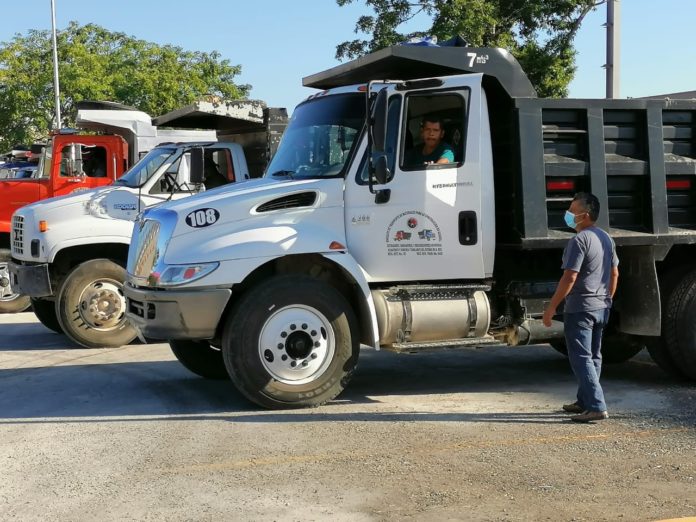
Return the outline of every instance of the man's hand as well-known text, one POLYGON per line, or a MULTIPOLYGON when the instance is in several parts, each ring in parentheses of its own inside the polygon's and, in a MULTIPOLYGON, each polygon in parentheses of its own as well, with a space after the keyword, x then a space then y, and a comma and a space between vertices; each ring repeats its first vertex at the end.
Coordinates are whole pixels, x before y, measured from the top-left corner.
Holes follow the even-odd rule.
POLYGON ((548 306, 544 312, 543 318, 542 320, 545 327, 550 328, 552 325, 552 319, 555 314, 556 316, 556 311, 555 307, 548 306))

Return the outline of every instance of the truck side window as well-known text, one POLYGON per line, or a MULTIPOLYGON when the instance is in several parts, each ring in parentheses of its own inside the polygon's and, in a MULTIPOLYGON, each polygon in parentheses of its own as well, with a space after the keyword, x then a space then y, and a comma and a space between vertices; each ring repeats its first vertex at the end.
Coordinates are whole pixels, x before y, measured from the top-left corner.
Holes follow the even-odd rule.
POLYGON ((213 149, 205 151, 204 164, 204 169, 205 179, 204 184, 206 191, 226 184, 230 181, 228 169, 230 163, 226 157, 226 150, 213 149))
POLYGON ((404 129, 402 165, 402 170, 422 170, 432 165, 459 163, 463 161, 464 145, 465 113, 466 101, 464 97, 459 94, 412 94, 407 97, 407 105, 406 118, 404 129))
POLYGON ((99 146, 88 147, 82 146, 83 169, 85 174, 89 177, 102 178, 107 176, 107 155, 106 148, 99 146))

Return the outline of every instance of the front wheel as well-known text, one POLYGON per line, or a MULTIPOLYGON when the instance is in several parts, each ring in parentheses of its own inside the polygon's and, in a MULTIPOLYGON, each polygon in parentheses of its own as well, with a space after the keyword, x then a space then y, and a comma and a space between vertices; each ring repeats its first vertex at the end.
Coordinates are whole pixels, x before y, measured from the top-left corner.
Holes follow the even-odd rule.
POLYGON ((190 371, 204 378, 218 380, 229 379, 229 375, 225 367, 222 351, 210 345, 209 341, 199 340, 170 340, 169 342, 172 352, 181 364, 190 371))
POLYGON ((10 276, 8 267, 8 263, 11 257, 8 251, 0 251, 0 313, 16 313, 25 311, 31 306, 30 297, 16 293, 12 290, 10 276))
POLYGON ((125 318, 126 304, 122 286, 126 276, 125 269, 108 259, 95 259, 84 262, 73 269, 63 282, 56 303, 56 313, 63 332, 73 341, 87 348, 108 347, 116 347, 128 344, 136 338, 136 331, 125 318))
POLYGON ((346 386, 357 364, 359 349, 355 317, 346 299, 333 287, 306 276, 296 275, 275 276, 248 292, 234 307, 225 324, 222 347, 225 364, 232 380, 242 394, 260 406, 273 409, 317 406, 335 398, 346 386))
POLYGON ((64 333, 57 318, 55 302, 43 299, 32 298, 31 301, 32 310, 42 324, 51 330, 60 334, 64 333))

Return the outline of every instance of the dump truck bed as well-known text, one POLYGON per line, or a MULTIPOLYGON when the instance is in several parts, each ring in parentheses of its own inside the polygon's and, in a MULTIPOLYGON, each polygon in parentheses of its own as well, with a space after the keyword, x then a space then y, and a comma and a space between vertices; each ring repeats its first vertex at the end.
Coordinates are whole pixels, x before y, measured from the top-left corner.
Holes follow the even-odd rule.
POLYGON ((516 98, 512 100, 511 140, 504 142, 505 124, 500 115, 492 128, 495 157, 496 199, 500 224, 517 230, 519 241, 526 247, 553 246, 568 239, 572 233, 564 226, 563 215, 575 192, 588 191, 598 196, 602 210, 597 224, 610 231, 619 245, 652 245, 696 242, 696 100, 642 99, 621 100, 516 98), (509 206, 515 213, 506 215, 502 210, 509 206), (510 185, 514 190, 498 190, 510 185))

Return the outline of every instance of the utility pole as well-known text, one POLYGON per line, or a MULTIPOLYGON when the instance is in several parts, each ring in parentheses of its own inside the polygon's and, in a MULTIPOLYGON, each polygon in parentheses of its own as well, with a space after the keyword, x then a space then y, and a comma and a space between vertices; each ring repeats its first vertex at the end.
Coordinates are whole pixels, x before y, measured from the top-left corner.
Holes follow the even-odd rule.
POLYGON ((606 28, 607 32, 606 57, 606 98, 618 98, 620 95, 620 0, 607 0, 607 17, 606 28))
POLYGON ((55 102, 55 111, 56 125, 59 130, 61 127, 61 120, 60 105, 59 86, 58 63, 56 29, 55 14, 55 0, 51 0, 52 30, 53 56, 54 87, 55 102))

